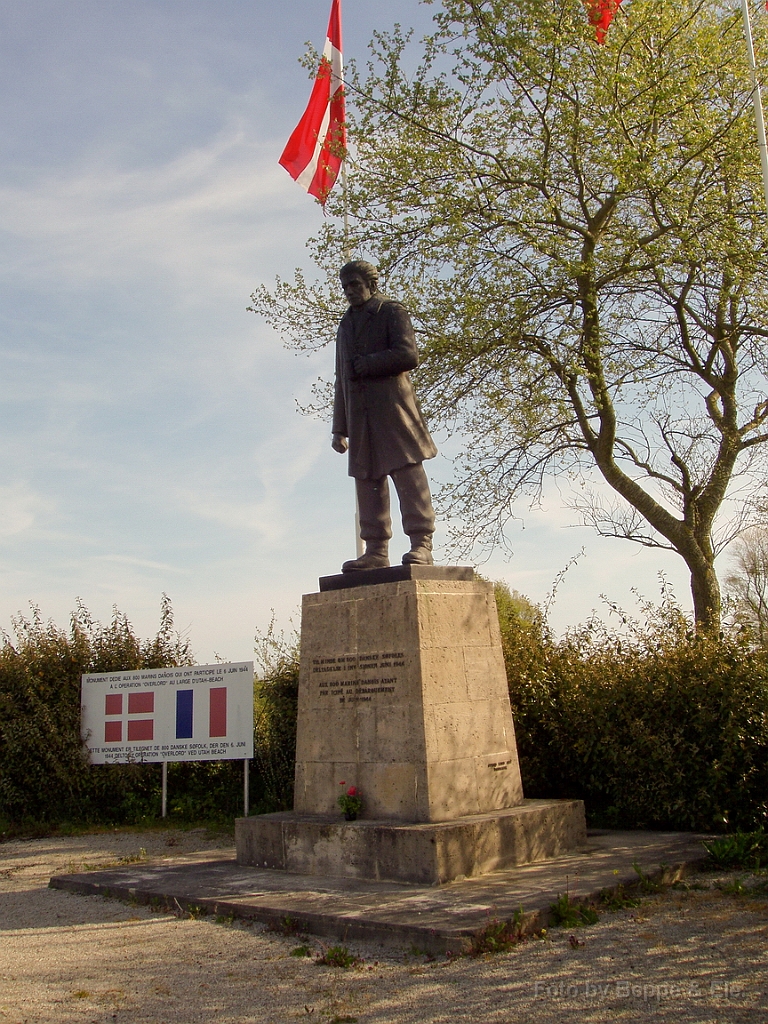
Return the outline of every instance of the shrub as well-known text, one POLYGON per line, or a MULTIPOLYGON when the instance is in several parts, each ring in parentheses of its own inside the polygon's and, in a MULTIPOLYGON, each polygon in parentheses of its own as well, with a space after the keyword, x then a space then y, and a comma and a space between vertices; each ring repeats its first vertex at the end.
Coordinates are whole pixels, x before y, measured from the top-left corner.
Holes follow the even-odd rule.
POLYGON ((477 956, 507 952, 521 939, 524 916, 522 905, 515 913, 512 920, 503 920, 496 918, 489 918, 486 924, 473 935, 469 951, 469 956, 477 956))
MULTIPOLYGON (((89 765, 80 737, 80 690, 82 673, 154 668, 193 663, 188 641, 174 631, 171 601, 164 595, 159 632, 149 641, 138 640, 127 617, 116 610, 108 626, 94 621, 86 608, 79 602, 67 632, 44 620, 36 606, 29 617, 19 616, 13 623, 14 637, 3 634, 0 643, 0 817, 7 827, 74 822, 136 822, 160 815, 161 766, 157 765, 89 765)), ((242 768, 239 762, 197 763, 169 764, 169 812, 177 818, 196 820, 229 817, 239 809, 242 791, 242 768)))
POLYGON ((704 844, 710 860, 715 867, 722 869, 745 868, 751 870, 761 870, 768 861, 768 836, 762 829, 751 833, 737 832, 733 834, 720 837, 708 843, 704 844))
MULTIPOLYGON (((640 622, 623 615, 621 636, 593 620, 559 640, 553 637, 541 612, 525 598, 496 583, 503 649, 526 796, 584 799, 590 824, 604 827, 752 831, 762 829, 768 814, 768 649, 753 643, 748 632, 696 633, 667 593, 658 607, 644 603, 640 622)), ((164 597, 158 634, 146 643, 137 639, 127 618, 116 610, 109 626, 94 622, 81 604, 73 615, 69 633, 43 621, 38 610, 14 620, 14 640, 3 633, 0 642, 0 820, 7 823, 134 822, 160 814, 160 765, 89 766, 80 740, 80 674, 192 663, 188 642, 174 632, 171 603, 164 597)), ((299 669, 299 637, 275 632, 274 621, 255 641, 260 670, 255 683, 255 748, 251 790, 255 813, 292 807, 299 669)), ((239 761, 181 763, 169 765, 169 809, 172 816, 189 820, 231 817, 241 809, 242 769, 239 761)))
POLYGON ((672 598, 665 594, 660 607, 644 604, 641 623, 623 616, 621 636, 592 621, 558 641, 552 637, 542 619, 527 620, 511 615, 502 622, 503 644, 525 791, 531 797, 582 798, 591 824, 609 827, 707 830, 758 827, 768 812, 768 656, 752 644, 746 632, 727 634, 695 633, 672 598))
POLYGON ((557 900, 550 905, 550 919, 553 926, 558 927, 581 927, 595 924, 599 919, 599 914, 591 904, 572 902, 567 892, 558 896, 557 900))
POLYGON ((257 633, 255 650, 259 667, 255 688, 254 759, 258 770, 261 793, 254 805, 256 813, 292 809, 293 803, 299 675, 299 636, 294 633, 287 635, 276 631, 273 618, 265 634, 257 633))
POLYGON ((328 948, 321 956, 316 959, 316 964, 344 968, 354 967, 362 962, 358 956, 350 952, 346 946, 342 945, 336 945, 328 948))

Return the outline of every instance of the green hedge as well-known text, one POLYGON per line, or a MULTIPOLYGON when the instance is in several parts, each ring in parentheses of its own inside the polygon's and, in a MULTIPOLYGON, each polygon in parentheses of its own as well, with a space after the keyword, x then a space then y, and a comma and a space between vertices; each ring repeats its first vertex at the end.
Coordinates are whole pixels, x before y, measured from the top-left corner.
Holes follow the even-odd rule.
POLYGON ((255 649, 258 667, 255 687, 254 760, 259 779, 261 797, 253 807, 254 813, 292 809, 293 801, 299 673, 299 637, 296 633, 288 635, 276 631, 273 620, 264 634, 257 632, 255 649))
MULTIPOLYGON (((65 823, 115 823, 147 821, 161 815, 161 765, 89 765, 80 738, 80 689, 82 673, 154 668, 193 663, 188 642, 174 632, 171 601, 163 599, 159 632, 152 640, 139 641, 126 617, 116 611, 109 626, 94 621, 83 605, 78 606, 67 632, 44 620, 34 607, 31 616, 14 620, 14 637, 3 634, 0 644, 0 830, 65 823)), ((170 814, 186 820, 229 818, 242 809, 242 764, 238 762, 169 764, 168 805, 170 814)))
MULTIPOLYGON (((498 584, 496 594, 525 792, 529 796, 583 798, 591 824, 605 827, 712 830, 759 829, 768 817, 768 653, 746 634, 696 635, 672 601, 644 608, 641 622, 624 621, 620 637, 594 621, 559 640, 552 636, 536 606, 498 584)), ((160 816, 160 765, 88 766, 79 737, 80 676, 84 672, 122 670, 192 663, 188 644, 174 632, 172 610, 166 598, 157 637, 139 642, 126 618, 117 612, 108 627, 92 621, 85 608, 79 607, 67 632, 42 621, 38 611, 15 622, 15 638, 4 636, 0 647, 0 828, 59 822, 138 822, 160 816)), ((251 806, 254 813, 291 807, 298 684, 298 637, 276 634, 271 624, 266 634, 256 636, 261 675, 255 684, 255 755, 251 773, 251 806)), ((237 761, 169 765, 169 812, 185 820, 232 818, 242 807, 242 765, 237 761)))
POLYGON ((745 632, 715 636, 694 634, 685 618, 669 600, 657 608, 645 605, 642 624, 625 621, 621 637, 592 622, 559 641, 552 637, 541 618, 524 618, 509 609, 504 587, 497 586, 504 652, 526 796, 583 798, 590 823, 602 827, 699 830, 750 829, 764 824, 768 810, 768 656, 745 632))

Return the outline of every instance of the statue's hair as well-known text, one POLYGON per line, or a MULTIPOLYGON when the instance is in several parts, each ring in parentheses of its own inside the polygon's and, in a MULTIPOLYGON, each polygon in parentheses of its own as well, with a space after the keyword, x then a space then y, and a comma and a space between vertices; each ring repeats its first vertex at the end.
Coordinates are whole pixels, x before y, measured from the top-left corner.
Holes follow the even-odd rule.
POLYGON ((372 292, 376 292, 378 289, 379 273, 377 268, 372 264, 364 260, 354 260, 344 265, 339 272, 339 276, 342 281, 346 278, 354 274, 358 274, 365 280, 372 292))

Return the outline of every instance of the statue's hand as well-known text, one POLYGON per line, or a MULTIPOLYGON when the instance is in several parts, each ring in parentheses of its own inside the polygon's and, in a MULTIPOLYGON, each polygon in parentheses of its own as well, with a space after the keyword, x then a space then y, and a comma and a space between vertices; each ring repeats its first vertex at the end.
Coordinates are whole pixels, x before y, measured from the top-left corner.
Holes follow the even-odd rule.
POLYGON ((355 375, 359 377, 365 375, 366 365, 366 360, 364 356, 358 355, 352 359, 352 367, 355 375))
POLYGON ((340 434, 334 433, 332 437, 331 447, 337 452, 341 454, 345 453, 348 449, 348 443, 347 438, 340 434))

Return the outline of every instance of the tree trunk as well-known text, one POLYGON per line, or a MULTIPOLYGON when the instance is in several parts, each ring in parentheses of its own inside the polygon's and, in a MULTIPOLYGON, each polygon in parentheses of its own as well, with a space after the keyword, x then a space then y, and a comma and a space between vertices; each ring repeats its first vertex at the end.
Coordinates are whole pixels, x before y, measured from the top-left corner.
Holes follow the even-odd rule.
POLYGON ((720 628, 721 610, 721 597, 719 583, 713 565, 702 559, 700 564, 693 566, 688 562, 691 573, 691 589, 694 607, 694 615, 697 628, 704 630, 716 630, 720 628))

